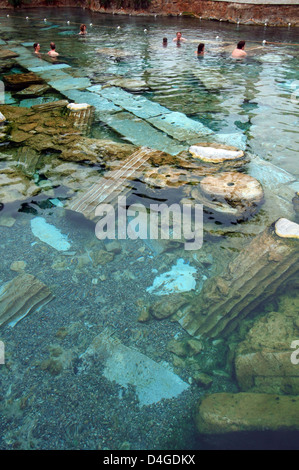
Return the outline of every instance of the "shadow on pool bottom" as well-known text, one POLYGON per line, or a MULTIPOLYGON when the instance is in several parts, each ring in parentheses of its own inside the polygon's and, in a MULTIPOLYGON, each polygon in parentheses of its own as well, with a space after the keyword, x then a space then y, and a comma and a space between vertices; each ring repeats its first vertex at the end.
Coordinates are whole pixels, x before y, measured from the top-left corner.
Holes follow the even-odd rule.
POLYGON ((207 450, 299 450, 299 431, 259 431, 257 432, 234 432, 223 434, 215 434, 207 436, 199 435, 199 448, 207 450))

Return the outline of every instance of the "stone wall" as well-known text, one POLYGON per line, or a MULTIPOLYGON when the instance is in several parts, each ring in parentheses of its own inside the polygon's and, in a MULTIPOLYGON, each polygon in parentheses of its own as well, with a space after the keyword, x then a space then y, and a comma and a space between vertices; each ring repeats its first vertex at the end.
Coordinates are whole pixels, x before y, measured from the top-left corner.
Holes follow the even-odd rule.
POLYGON ((169 0, 154 0, 152 6, 157 3, 156 11, 159 9, 159 3, 162 7, 163 13, 169 14, 172 13, 193 14, 203 18, 221 19, 232 22, 260 24, 266 21, 270 24, 277 25, 285 25, 289 23, 299 25, 298 5, 294 5, 253 4, 250 0, 246 3, 242 2, 232 2, 208 0, 197 1, 195 0, 178 0, 173 2, 169 0))
MULTIPOLYGON (((134 0, 122 0, 122 8, 118 8, 119 0, 110 0, 110 7, 105 9, 102 5, 108 2, 101 0, 57 0, 50 3, 46 0, 42 1, 35 0, 31 0, 29 7, 83 7, 103 13, 109 13, 141 15, 151 15, 174 16, 181 15, 200 17, 204 19, 210 19, 227 21, 235 23, 238 21, 243 24, 263 24, 266 22, 270 25, 285 26, 291 23, 292 26, 299 26, 299 0, 233 0, 229 2, 224 0, 151 0, 148 9, 142 9, 134 10, 134 0)), ((7 0, 0 0, 0 8, 12 8, 7 0)))

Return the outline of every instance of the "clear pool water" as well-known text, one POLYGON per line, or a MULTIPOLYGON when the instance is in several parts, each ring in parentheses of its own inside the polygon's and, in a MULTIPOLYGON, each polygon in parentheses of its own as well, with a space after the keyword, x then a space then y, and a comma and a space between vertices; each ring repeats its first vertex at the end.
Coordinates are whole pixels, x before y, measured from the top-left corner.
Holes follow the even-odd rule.
POLYGON ((298 175, 296 156, 298 149, 298 137, 296 132, 298 124, 298 45, 297 28, 276 28, 232 25, 219 22, 180 18, 140 18, 92 14, 86 11, 66 10, 57 11, 39 9, 18 13, 9 18, 1 17, 2 34, 10 39, 25 43, 39 42, 43 53, 48 52, 50 40, 55 42, 61 59, 72 65, 76 76, 90 77, 100 84, 116 76, 145 80, 151 89, 148 98, 176 111, 180 111, 222 133, 241 132, 246 135, 249 149, 254 153, 298 175), (230 59, 228 50, 241 39, 247 40, 248 58, 244 63, 230 59), (114 48, 129 54, 127 61, 116 62, 109 56, 96 53, 98 48, 114 48), (179 47, 172 41, 177 30, 182 30, 189 42, 179 47), (206 56, 198 60, 194 53, 199 42, 206 43, 206 56), (88 34, 86 38, 77 38, 81 21, 87 24, 88 34), (162 37, 168 37, 168 48, 162 48, 162 37), (263 39, 281 44, 262 46, 263 39), (30 21, 23 19, 28 14, 30 21), (295 92, 295 100, 290 98, 295 92), (42 22, 47 17, 47 23, 42 22))
MULTIPOLYGON (((54 179, 44 166, 31 177, 43 188, 38 196, 2 205, 0 214, 1 260, 0 287, 16 277, 21 269, 12 263, 21 261, 25 270, 47 285, 55 297, 39 311, 28 315, 12 328, 6 325, 0 329, 0 338, 5 344, 6 366, 0 366, 1 396, 1 426, 0 449, 174 449, 203 448, 207 445, 197 436, 192 416, 198 399, 206 392, 192 378, 197 370, 207 372, 213 379, 212 392, 238 391, 228 360, 229 342, 221 338, 204 344, 202 354, 186 357, 172 354, 170 341, 188 339, 188 335, 174 319, 141 318, 147 306, 159 300, 151 286, 163 291, 167 277, 173 282, 174 271, 181 265, 191 287, 190 298, 199 293, 205 280, 224 271, 227 264, 254 236, 280 216, 296 220, 291 198, 299 188, 298 152, 299 148, 298 129, 299 50, 297 32, 292 28, 271 28, 240 26, 182 18, 155 18, 101 15, 74 9, 37 9, 12 13, 0 12, 0 37, 10 49, 23 46, 29 52, 34 42, 40 42, 42 54, 48 51, 50 42, 54 41, 60 55, 57 63, 69 64, 67 71, 70 77, 88 79, 91 85, 105 86, 120 78, 142 81, 144 89, 132 91, 134 97, 141 96, 172 111, 181 113, 210 129, 214 135, 229 135, 230 141, 241 143, 249 154, 259 157, 245 171, 261 181, 265 192, 265 201, 260 211, 247 223, 227 223, 206 212, 204 216, 204 241, 202 250, 187 253, 180 244, 161 245, 150 240, 121 240, 119 245, 109 248, 94 236, 94 223, 62 207, 70 196, 58 171, 54 179), (237 61, 230 58, 231 48, 241 39, 246 40, 247 60, 237 61), (172 41, 178 30, 189 40, 179 47, 172 41), (206 56, 197 59, 195 51, 199 42, 206 43, 206 56), (83 38, 78 36, 79 24, 87 23, 88 35, 83 38), (39 237, 40 223, 49 227, 47 240, 39 237), (67 250, 60 250, 55 243, 67 243, 67 250), (162 37, 168 37, 168 47, 162 47, 162 37), (264 39, 273 44, 261 45, 264 39)), ((137 136, 116 129, 113 115, 107 119, 98 109, 90 134, 93 138, 114 140, 119 143, 137 143, 154 148, 159 145, 172 154, 188 149, 190 143, 155 130, 155 134, 139 131, 137 136)), ((182 188, 165 189, 148 187, 142 178, 131 182, 130 202, 178 202, 185 196, 182 188)), ((45 97, 20 99, 12 93, 6 94, 6 101, 24 107, 65 97, 65 92, 54 87, 45 97)), ((1 145, 1 170, 14 169, 16 153, 22 145, 1 145)), ((75 162, 63 169, 63 179, 70 172, 85 172, 88 165, 75 162)), ((265 310, 279 309, 280 296, 294 297, 293 287, 279 295, 265 310)), ((91 166, 93 182, 101 178, 103 168, 91 166)), ((9 73, 24 71, 19 63, 9 73)), ((243 340, 241 330, 231 343, 243 340)), ((171 292, 164 300, 166 306, 172 302, 171 292)))

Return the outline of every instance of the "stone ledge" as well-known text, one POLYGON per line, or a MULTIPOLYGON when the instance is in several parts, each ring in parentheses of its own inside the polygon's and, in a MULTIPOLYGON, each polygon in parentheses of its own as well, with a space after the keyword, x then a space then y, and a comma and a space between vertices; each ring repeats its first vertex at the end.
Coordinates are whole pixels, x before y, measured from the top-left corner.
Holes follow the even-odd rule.
POLYGON ((198 431, 202 434, 223 434, 232 432, 253 431, 299 431, 299 396, 283 396, 271 394, 255 393, 216 393, 205 397, 201 402, 198 408, 196 416, 196 423, 198 431))

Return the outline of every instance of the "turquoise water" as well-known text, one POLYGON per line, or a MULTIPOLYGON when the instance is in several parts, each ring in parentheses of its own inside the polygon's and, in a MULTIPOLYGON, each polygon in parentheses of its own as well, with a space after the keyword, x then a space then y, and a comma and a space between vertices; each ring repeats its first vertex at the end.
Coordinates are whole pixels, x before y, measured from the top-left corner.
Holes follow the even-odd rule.
MULTIPOLYGON (((0 15, 1 39, 20 54, 12 68, 2 75, 24 72, 27 68, 46 67, 44 60, 52 40, 61 56, 48 70, 35 69, 53 87, 41 97, 23 99, 12 90, 6 93, 5 101, 27 109, 33 105, 64 99, 80 102, 90 101, 95 107, 95 116, 87 137, 111 140, 119 144, 143 145, 175 155, 187 151, 192 142, 218 140, 242 147, 251 157, 251 163, 243 170, 260 181, 264 191, 263 205, 255 216, 244 222, 229 219, 209 210, 204 211, 204 241, 201 249, 187 252, 180 243, 125 239, 112 246, 95 238, 95 223, 66 208, 76 192, 100 181, 105 171, 117 168, 115 155, 110 161, 101 154, 98 161, 59 158, 59 149, 42 147, 37 164, 26 175, 26 185, 35 184, 33 192, 15 187, 20 151, 27 143, 2 141, 0 166, 6 192, 0 212, 2 266, 0 277, 2 287, 25 270, 50 288, 54 298, 39 310, 29 314, 13 327, 1 326, 0 339, 5 343, 6 367, 0 365, 2 433, 0 447, 4 449, 173 449, 204 448, 206 444, 198 438, 192 416, 197 402, 206 390, 193 379, 199 371, 207 373, 214 380, 209 392, 238 391, 229 356, 229 341, 220 337, 215 340, 203 339, 200 352, 173 353, 172 340, 187 341, 191 338, 177 321, 176 315, 159 320, 159 311, 173 304, 170 280, 176 283, 181 275, 190 299, 199 293, 206 280, 225 271, 227 264, 253 237, 279 217, 297 220, 291 200, 298 189, 298 49, 295 29, 240 26, 182 18, 139 18, 92 14, 88 11, 39 9, 0 15), (236 42, 244 37, 249 57, 244 61, 234 61, 229 55, 236 42), (146 308, 160 300, 163 293, 163 307, 156 307, 158 314, 145 316, 146 308), (179 29, 188 40, 179 47, 171 40, 179 29), (199 42, 206 43, 206 56, 198 59, 194 52, 199 42), (168 127, 157 118, 157 104, 163 107, 162 116, 171 116, 168 127), (41 61, 31 55, 34 41, 41 44, 41 61), (80 22, 87 23, 88 35, 84 38, 78 36, 80 22), (164 35, 169 39, 167 48, 161 47, 164 35), (11 188, 4 180, 11 170, 11 188), (261 45, 263 40, 282 44, 261 45), (204 136, 193 138, 200 128, 204 136)), ((129 179, 128 205, 137 202, 147 207, 153 202, 178 203, 187 195, 185 186, 161 187, 139 175, 129 179)), ((244 331, 238 331, 231 341, 234 345, 243 339, 244 331)), ((55 133, 54 123, 48 123, 50 141, 55 133)), ((201 177, 186 184, 190 187, 200 181, 201 177)), ((176 168, 168 158, 167 165, 176 168)))
POLYGON ((2 18, 3 32, 10 39, 15 39, 13 31, 18 29, 18 41, 22 43, 40 42, 42 53, 49 51, 49 41, 54 41, 61 55, 60 59, 72 65, 76 76, 88 77, 97 83, 102 83, 117 76, 145 80, 152 91, 147 96, 174 111, 180 111, 199 120, 219 132, 226 133, 241 132, 246 134, 249 150, 298 175, 296 156, 298 145, 296 130, 298 123, 298 101, 291 102, 290 96, 298 87, 298 46, 287 45, 296 43, 296 28, 267 28, 229 25, 222 23, 172 18, 164 19, 153 19, 99 15, 64 10, 62 17, 54 11, 28 10, 28 14, 32 20, 26 21, 21 13, 12 18, 2 18), (248 48, 259 47, 249 54, 249 59, 243 64, 230 59, 227 50, 241 38, 245 38, 248 48), (128 58, 119 62, 109 55, 94 53, 98 48, 114 48, 126 53, 128 58), (178 28, 183 29, 184 35, 190 41, 179 48, 171 42, 178 28), (77 34, 81 20, 88 24, 93 23, 86 38, 78 38, 77 34), (194 53, 199 42, 206 42, 206 56, 198 60, 194 53), (282 42, 286 44, 261 47, 264 39, 270 42, 282 42), (161 45, 163 36, 168 37, 168 47, 164 49, 161 45), (43 20, 45 16, 48 20, 46 26, 43 20))

